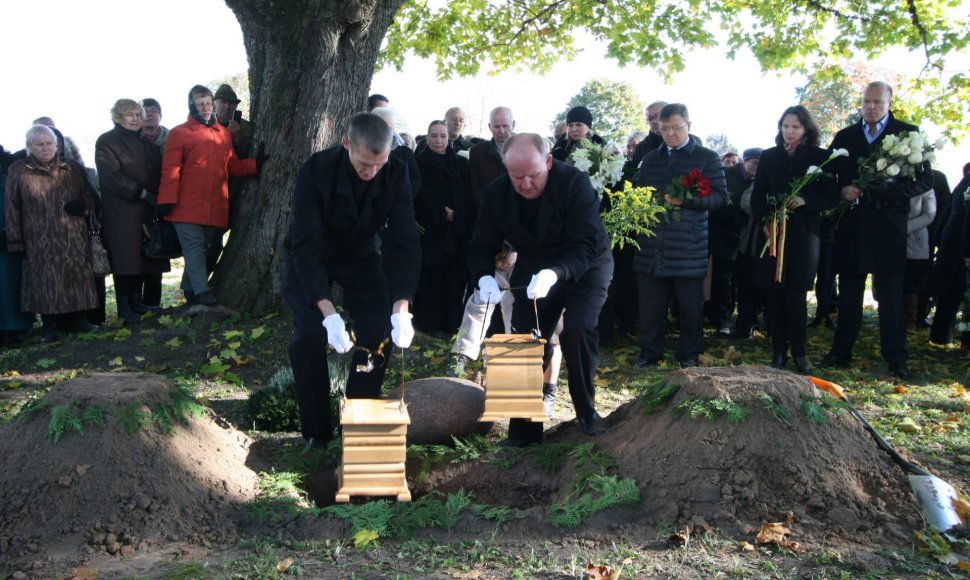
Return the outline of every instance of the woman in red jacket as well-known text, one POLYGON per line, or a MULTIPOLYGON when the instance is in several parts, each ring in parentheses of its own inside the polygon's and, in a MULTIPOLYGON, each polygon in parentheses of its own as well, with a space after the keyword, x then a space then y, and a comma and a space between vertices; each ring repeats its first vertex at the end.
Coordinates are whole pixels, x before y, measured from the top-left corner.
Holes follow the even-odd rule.
POLYGON ((236 157, 229 132, 217 122, 214 113, 213 94, 207 87, 196 84, 189 93, 189 120, 170 131, 163 159, 158 201, 158 214, 174 224, 182 247, 185 264, 181 287, 189 304, 216 305, 215 296, 209 291, 207 281, 215 263, 206 263, 207 250, 223 233, 228 226, 229 205, 228 177, 257 175, 257 159, 242 160, 236 157))

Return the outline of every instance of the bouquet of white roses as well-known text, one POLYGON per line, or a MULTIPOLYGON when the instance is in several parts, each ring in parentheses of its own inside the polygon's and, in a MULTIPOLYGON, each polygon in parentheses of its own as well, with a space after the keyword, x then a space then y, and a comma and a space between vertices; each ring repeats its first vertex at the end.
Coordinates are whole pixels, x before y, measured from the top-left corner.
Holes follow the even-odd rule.
POLYGON ((601 146, 594 144, 588 139, 583 139, 570 155, 570 161, 573 166, 589 175, 590 181, 597 194, 601 195, 606 191, 606 187, 620 181, 625 158, 614 143, 609 142, 601 146))
POLYGON ((876 149, 866 158, 859 158, 859 176, 853 184, 863 189, 875 182, 903 178, 914 179, 917 171, 925 161, 934 162, 936 149, 942 148, 944 142, 942 138, 931 144, 925 134, 918 131, 909 131, 894 135, 887 135, 876 149))

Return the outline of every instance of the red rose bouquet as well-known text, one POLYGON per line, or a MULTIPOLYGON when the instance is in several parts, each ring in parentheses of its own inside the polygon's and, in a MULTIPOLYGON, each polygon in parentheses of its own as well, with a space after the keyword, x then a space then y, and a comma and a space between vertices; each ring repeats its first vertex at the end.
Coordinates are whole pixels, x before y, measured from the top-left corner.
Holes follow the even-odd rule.
POLYGON ((665 221, 679 222, 681 218, 680 214, 682 203, 697 198, 708 197, 712 192, 711 182, 704 176, 699 168, 695 168, 686 175, 674 179, 671 185, 665 193, 671 198, 679 200, 681 204, 673 204, 665 199, 663 205, 667 212, 663 214, 665 221))

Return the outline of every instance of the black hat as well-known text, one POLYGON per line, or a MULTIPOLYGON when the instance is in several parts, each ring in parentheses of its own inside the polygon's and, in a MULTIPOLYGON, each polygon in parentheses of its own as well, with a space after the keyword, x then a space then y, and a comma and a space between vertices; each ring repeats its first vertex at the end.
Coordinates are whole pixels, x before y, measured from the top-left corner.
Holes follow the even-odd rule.
POLYGON ((156 99, 152 98, 146 98, 141 101, 141 105, 145 108, 154 107, 158 109, 159 113, 163 112, 162 111, 160 104, 156 99))
POLYGON ((756 148, 750 148, 743 151, 743 161, 756 160, 760 160, 763 150, 764 149, 755 147, 756 148))
POLYGON ((241 102, 232 88, 227 84, 223 84, 219 86, 214 95, 214 100, 221 100, 228 103, 237 104, 241 102))
POLYGON ((566 117, 567 124, 576 122, 580 122, 591 128, 593 119, 592 115, 588 108, 584 106, 577 106, 569 110, 566 117))

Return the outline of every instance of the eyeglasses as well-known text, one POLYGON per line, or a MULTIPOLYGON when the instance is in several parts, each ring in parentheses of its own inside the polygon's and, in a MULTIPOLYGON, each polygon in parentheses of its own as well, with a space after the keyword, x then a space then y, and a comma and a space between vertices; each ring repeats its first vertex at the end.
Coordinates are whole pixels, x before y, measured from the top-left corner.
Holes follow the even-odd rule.
POLYGON ((659 132, 667 134, 672 134, 677 132, 687 127, 689 123, 687 122, 681 123, 683 124, 672 126, 666 126, 660 125, 659 132))

